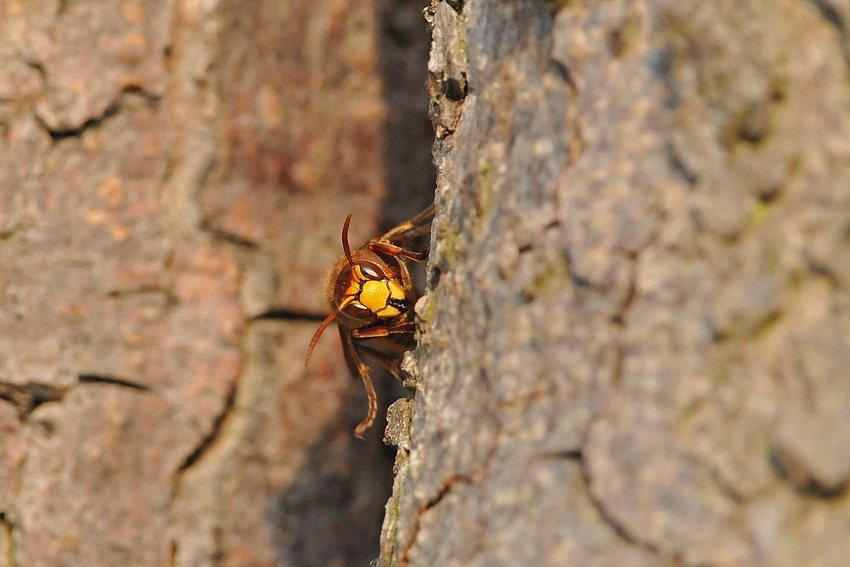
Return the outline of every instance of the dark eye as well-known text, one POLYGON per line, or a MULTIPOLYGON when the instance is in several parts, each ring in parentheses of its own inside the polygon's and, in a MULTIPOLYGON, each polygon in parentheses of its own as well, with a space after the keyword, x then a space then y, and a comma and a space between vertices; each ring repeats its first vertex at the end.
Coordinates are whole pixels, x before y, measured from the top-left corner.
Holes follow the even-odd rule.
POLYGON ((382 280, 386 277, 383 271, 380 267, 373 263, 367 261, 363 261, 358 264, 362 273, 365 278, 372 280, 382 280))

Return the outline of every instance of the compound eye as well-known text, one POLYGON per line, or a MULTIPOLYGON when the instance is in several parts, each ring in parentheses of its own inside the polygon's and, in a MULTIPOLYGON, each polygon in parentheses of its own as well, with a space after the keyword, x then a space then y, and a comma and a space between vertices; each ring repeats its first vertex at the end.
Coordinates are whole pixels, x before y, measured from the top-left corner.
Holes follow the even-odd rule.
POLYGON ((343 311, 350 316, 357 318, 368 318, 373 315, 372 311, 362 304, 356 301, 355 301, 346 306, 343 311))
POLYGON ((362 261, 358 263, 361 272, 366 279, 379 281, 387 278, 382 269, 377 265, 368 261, 362 261))

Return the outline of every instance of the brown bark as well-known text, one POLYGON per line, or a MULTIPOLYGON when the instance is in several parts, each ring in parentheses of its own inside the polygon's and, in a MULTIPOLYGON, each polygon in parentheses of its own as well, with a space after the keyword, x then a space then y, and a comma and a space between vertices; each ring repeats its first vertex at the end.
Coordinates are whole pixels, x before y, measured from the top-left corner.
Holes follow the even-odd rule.
POLYGON ((0 3, 0 337, 0 566, 66 565, 361 565, 376 556, 383 503, 389 493, 389 467, 378 429, 369 441, 354 446, 350 434, 366 407, 359 384, 349 376, 334 338, 320 343, 309 368, 303 369, 304 353, 318 318, 328 310, 322 294, 327 266, 340 254, 339 232, 346 213, 353 212, 352 242, 375 235, 384 202, 402 190, 407 208, 391 209, 387 216, 415 213, 417 192, 433 189, 421 82, 408 77, 416 62, 403 54, 427 33, 415 3, 381 4, 373 0, 289 2, 98 0, 0 3), (419 136, 420 149, 405 152, 417 167, 402 188, 384 162, 399 170, 400 149, 388 143, 406 122, 419 136), (388 60, 401 61, 404 78, 383 89, 388 60), (388 24, 393 24, 397 42, 385 45, 388 24))
POLYGON ((382 562, 398 566, 737 565, 847 565, 850 463, 850 109, 845 5, 827 2, 559 1, 433 1, 430 11, 434 38, 430 66, 439 178, 428 293, 416 307, 423 321, 422 345, 408 363, 416 378, 415 398, 395 405, 392 436, 401 444, 394 496, 387 507, 382 562))

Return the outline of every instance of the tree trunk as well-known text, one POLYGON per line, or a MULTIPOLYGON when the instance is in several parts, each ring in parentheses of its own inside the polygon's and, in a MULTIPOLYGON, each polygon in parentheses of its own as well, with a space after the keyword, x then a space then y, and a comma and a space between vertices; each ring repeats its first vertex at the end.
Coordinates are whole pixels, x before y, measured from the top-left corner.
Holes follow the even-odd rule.
POLYGON ((434 38, 429 66, 439 180, 427 295, 416 305, 422 321, 421 345, 407 361, 415 380, 415 397, 394 405, 389 434, 400 445, 395 489, 384 525, 382 564, 409 567, 465 566, 848 565, 850 445, 850 100, 846 4, 823 2, 646 1, 638 2, 434 0, 428 12, 434 38))

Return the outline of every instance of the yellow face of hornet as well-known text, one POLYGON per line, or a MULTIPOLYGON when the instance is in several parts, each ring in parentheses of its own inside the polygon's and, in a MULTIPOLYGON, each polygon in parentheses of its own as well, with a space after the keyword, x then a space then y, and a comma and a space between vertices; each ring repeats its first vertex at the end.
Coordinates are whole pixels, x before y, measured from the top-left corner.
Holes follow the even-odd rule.
POLYGON ((409 309, 409 302, 403 286, 400 282, 390 276, 376 264, 370 261, 360 260, 351 265, 346 266, 339 275, 333 301, 342 313, 360 319, 365 319, 373 317, 384 319, 390 319, 400 315, 409 309))

